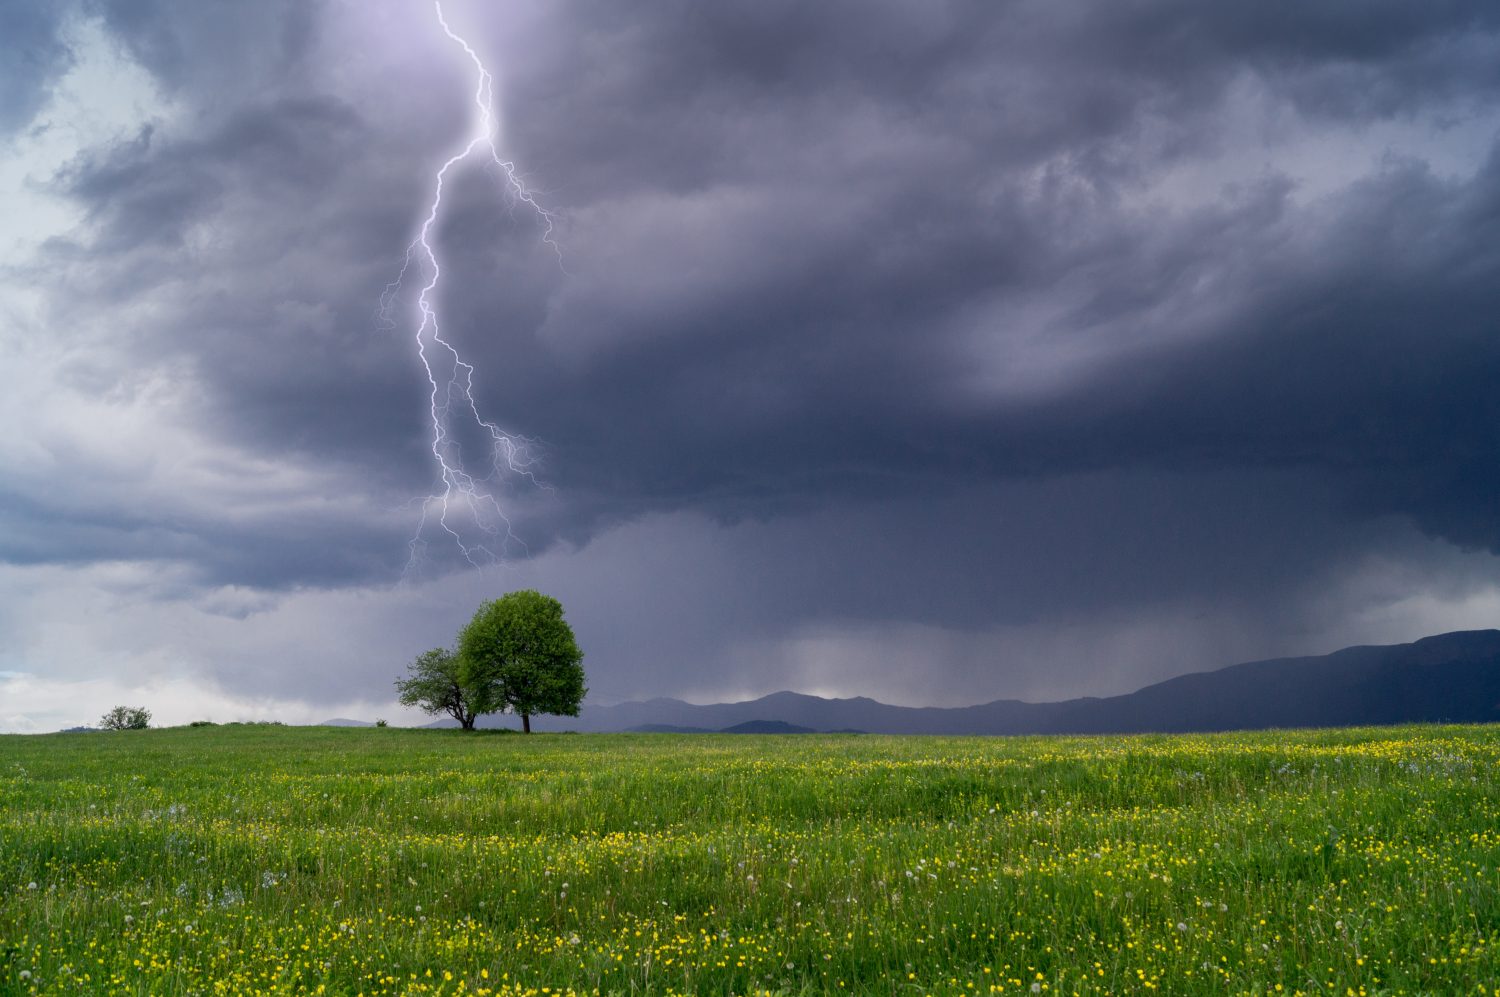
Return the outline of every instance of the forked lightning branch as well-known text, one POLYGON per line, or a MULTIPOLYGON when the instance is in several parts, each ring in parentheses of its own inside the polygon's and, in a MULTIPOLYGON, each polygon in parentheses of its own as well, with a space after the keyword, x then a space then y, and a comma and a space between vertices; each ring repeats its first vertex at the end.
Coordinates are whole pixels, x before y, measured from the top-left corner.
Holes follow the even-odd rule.
POLYGON ((497 563, 517 540, 497 493, 508 476, 518 476, 536 485, 532 441, 505 430, 482 413, 475 394, 475 368, 443 332, 439 307, 439 288, 443 278, 442 256, 435 231, 443 215, 445 185, 463 168, 477 166, 497 173, 503 196, 534 214, 542 228, 542 240, 562 257, 554 238, 554 219, 527 187, 512 162, 501 156, 494 102, 494 78, 471 45, 450 27, 439 1, 433 5, 442 31, 464 52, 475 74, 473 126, 465 142, 450 154, 434 174, 430 203, 397 276, 381 297, 381 314, 388 322, 410 274, 422 282, 411 317, 416 350, 429 385, 430 449, 438 476, 437 489, 424 500, 418 524, 409 545, 408 574, 418 564, 429 544, 428 535, 436 531, 440 541, 453 544, 475 568, 497 563), (462 440, 468 440, 471 452, 476 438, 485 451, 477 461, 466 457, 462 440))

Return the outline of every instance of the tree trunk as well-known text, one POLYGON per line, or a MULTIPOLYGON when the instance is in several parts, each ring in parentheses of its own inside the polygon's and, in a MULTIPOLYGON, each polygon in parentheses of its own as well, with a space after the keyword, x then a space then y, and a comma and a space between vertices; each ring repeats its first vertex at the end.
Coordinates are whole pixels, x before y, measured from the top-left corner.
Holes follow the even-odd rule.
POLYGON ((530 717, 529 714, 524 713, 522 714, 523 726, 523 732, 527 734, 531 733, 530 717))

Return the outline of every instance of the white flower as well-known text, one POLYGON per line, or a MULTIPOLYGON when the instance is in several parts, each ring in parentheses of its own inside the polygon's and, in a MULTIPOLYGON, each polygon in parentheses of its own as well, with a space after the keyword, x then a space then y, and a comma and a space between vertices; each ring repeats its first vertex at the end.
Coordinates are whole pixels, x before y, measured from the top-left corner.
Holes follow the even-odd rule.
POLYGON ((37 890, 38 886, 37 882, 33 881, 28 882, 26 889, 31 890, 37 890))
POLYGON ((1178 922, 1176 925, 1176 929, 1180 932, 1186 932, 1188 929, 1188 925, 1183 922, 1178 922))

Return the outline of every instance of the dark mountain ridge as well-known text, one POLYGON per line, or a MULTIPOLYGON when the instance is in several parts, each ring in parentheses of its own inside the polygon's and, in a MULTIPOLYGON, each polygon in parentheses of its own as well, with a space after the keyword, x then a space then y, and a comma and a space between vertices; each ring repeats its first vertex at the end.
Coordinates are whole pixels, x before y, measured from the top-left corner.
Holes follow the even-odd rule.
MULTIPOLYGON (((697 705, 666 697, 584 709, 579 717, 535 717, 533 725, 546 730, 624 731, 634 729, 719 731, 745 724, 900 734, 990 734, 1196 732, 1283 727, 1377 725, 1418 722, 1500 722, 1500 629, 1445 633, 1400 645, 1352 647, 1326 655, 1258 661, 1176 677, 1124 695, 1040 703, 1006 700, 955 708, 893 706, 864 697, 835 700, 783 691, 746 702, 697 705)), ((490 717, 485 719, 497 727, 511 718, 490 717)))

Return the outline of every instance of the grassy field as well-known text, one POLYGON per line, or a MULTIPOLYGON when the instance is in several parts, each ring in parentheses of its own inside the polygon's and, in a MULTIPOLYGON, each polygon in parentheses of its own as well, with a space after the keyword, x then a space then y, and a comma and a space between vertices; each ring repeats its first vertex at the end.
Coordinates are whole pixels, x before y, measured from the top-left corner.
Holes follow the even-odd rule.
POLYGON ((454 731, 232 727, 0 738, 0 994, 851 993, 1490 994, 1500 979, 1500 729, 1455 727, 1127 738, 893 738, 869 736, 469 735, 454 731))

